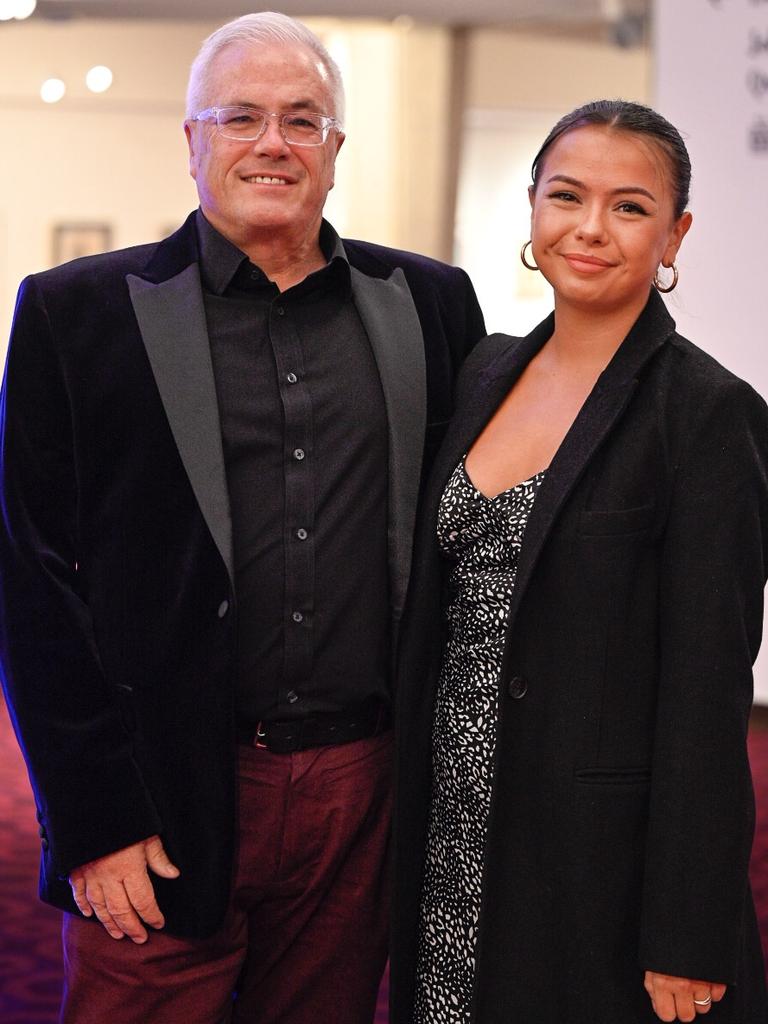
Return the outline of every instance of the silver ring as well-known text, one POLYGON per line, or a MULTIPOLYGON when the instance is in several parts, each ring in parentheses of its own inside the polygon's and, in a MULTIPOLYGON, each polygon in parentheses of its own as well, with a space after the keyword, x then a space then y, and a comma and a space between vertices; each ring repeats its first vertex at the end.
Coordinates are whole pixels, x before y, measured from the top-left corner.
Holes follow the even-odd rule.
POLYGON ((708 994, 705 999, 693 999, 693 1004, 700 1006, 708 1006, 712 1001, 711 994, 708 994))

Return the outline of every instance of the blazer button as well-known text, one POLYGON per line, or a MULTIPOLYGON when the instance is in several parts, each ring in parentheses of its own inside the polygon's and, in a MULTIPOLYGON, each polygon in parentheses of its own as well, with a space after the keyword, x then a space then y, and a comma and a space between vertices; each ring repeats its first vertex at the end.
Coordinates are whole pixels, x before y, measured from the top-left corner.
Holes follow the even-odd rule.
POLYGON ((526 679, 521 676, 512 676, 508 685, 508 693, 511 698, 518 700, 522 698, 527 694, 528 686, 526 679))
POLYGON ((49 842, 47 838, 43 837, 41 840, 41 847, 43 851, 47 851, 49 848, 49 842))
POLYGON ((223 600, 218 607, 217 614, 219 618, 223 618, 227 615, 229 608, 229 603, 227 600, 223 600))

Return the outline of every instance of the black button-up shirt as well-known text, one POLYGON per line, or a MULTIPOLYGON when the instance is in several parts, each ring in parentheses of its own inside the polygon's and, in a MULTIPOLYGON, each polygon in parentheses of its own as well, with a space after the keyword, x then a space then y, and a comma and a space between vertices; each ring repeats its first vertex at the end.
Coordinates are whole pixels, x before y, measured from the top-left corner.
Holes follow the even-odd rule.
POLYGON ((237 699, 240 724, 342 710, 371 698, 387 700, 390 622, 387 556, 388 422, 375 357, 352 298, 350 271, 339 237, 325 221, 320 240, 327 265, 283 293, 198 211, 197 222, 204 301, 217 392, 232 516, 238 632, 237 699))

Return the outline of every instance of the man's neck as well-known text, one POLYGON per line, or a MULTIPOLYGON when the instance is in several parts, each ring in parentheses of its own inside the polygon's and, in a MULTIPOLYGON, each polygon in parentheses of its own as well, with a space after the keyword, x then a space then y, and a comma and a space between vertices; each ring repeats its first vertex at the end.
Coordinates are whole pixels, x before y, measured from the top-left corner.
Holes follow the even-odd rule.
POLYGON ((225 225, 218 224, 215 219, 206 213, 207 218, 214 228, 247 255, 250 261, 261 269, 263 273, 283 291, 299 283, 312 273, 326 265, 327 261, 321 249, 319 240, 320 223, 314 224, 308 230, 268 229, 250 230, 246 233, 234 233, 225 225))

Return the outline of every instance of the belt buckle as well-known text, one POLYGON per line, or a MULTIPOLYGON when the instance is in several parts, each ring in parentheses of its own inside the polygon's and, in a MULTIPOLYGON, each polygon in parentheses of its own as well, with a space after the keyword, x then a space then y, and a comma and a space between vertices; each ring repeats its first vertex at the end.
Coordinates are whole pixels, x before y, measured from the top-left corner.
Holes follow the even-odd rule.
POLYGON ((253 745, 257 748, 263 749, 267 749, 266 736, 264 729, 265 722, 259 721, 256 731, 256 737, 253 745))

